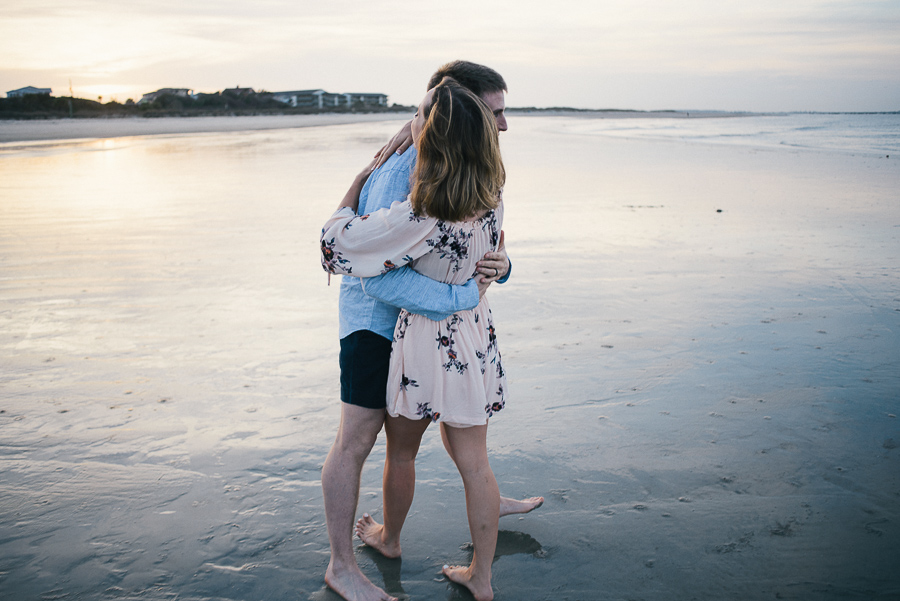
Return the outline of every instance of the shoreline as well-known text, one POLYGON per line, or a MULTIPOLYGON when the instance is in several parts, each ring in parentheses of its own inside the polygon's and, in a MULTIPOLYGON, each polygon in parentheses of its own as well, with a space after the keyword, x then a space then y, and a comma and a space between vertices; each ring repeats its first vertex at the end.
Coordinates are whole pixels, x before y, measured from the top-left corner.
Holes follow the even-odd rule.
POLYGON ((137 117, 33 120, 0 120, 0 144, 24 142, 42 142, 56 140, 96 139, 139 136, 230 132, 296 128, 408 119, 409 115, 405 113, 374 113, 352 114, 229 116, 173 117, 147 118, 137 117))
POLYGON ((507 108, 506 113, 511 115, 534 116, 557 116, 591 118, 597 119, 638 118, 672 118, 676 119, 699 118, 725 118, 767 115, 777 113, 756 113, 736 111, 694 110, 656 110, 648 111, 621 109, 599 109, 595 110, 557 109, 507 108))
MULTIPOLYGON (((61 140, 94 139, 140 136, 230 132, 296 128, 409 119, 408 113, 326 114, 284 115, 169 117, 150 118, 130 117, 29 120, 0 120, 0 144, 61 140)), ((515 116, 568 117, 600 119, 643 118, 706 118, 747 116, 752 113, 700 111, 565 110, 523 109, 509 109, 508 113, 515 116)))

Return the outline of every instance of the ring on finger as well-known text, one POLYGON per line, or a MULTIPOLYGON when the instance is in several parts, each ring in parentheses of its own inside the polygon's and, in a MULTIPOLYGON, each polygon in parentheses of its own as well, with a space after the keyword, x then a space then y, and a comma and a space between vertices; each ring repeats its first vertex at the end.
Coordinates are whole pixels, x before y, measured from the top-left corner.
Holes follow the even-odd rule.
POLYGON ((497 277, 499 274, 499 272, 497 268, 494 268, 495 272, 495 276, 493 277, 497 277))

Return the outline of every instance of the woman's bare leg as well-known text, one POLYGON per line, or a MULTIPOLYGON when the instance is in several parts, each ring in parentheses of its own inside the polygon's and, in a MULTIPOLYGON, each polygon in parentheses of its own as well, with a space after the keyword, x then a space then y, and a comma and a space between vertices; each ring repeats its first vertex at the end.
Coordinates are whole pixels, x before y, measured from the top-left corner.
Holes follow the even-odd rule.
POLYGON ((356 533, 363 542, 377 550, 387 557, 394 558, 401 556, 400 534, 414 497, 415 487, 415 461, 422 437, 431 421, 427 419, 411 420, 404 417, 393 417, 387 416, 385 423, 387 442, 383 481, 384 524, 379 524, 367 514, 358 520, 356 526, 356 533))
MULTIPOLYGON (((522 499, 516 499, 500 496, 500 504, 499 517, 514 514, 523 514, 528 513, 542 506, 544 498, 539 496, 522 499)), ((442 426, 441 435, 443 444, 450 457, 455 461, 452 450, 444 434, 444 429, 442 426)))
POLYGON ((467 513, 474 549, 472 563, 467 567, 444 567, 443 572, 449 579, 468 588, 477 601, 490 601, 494 598, 491 583, 491 567, 497 543, 500 497, 496 480, 489 464, 486 442, 487 425, 464 428, 454 428, 442 424, 442 433, 449 448, 451 457, 456 464, 464 483, 467 513))

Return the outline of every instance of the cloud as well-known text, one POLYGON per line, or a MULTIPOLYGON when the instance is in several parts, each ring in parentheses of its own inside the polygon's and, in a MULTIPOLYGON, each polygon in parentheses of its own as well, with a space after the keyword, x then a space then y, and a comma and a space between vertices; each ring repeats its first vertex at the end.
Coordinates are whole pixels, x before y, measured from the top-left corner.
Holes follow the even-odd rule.
POLYGON ((395 1, 225 0, 7 0, 0 7, 0 47, 5 73, 42 72, 95 80, 140 82, 150 86, 176 85, 217 89, 238 82, 271 88, 297 87, 302 80, 312 87, 365 88, 372 82, 405 103, 416 102, 421 84, 434 67, 452 58, 465 58, 555 82, 542 86, 557 99, 553 104, 573 103, 574 93, 589 81, 667 81, 717 77, 758 82, 775 78, 896 82, 900 77, 900 4, 894 0, 762 0, 753 1, 715 0, 557 0, 550 5, 534 0, 458 0, 440 5, 395 1), (556 75, 565 72, 576 79, 567 83, 556 75), (211 82, 212 75, 229 81, 211 82))

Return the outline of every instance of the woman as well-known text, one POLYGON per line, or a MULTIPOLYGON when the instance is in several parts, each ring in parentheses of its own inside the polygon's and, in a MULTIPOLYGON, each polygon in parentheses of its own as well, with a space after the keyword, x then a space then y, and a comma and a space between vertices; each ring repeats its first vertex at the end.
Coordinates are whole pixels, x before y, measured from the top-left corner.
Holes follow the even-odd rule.
MULTIPOLYGON (((483 101, 448 77, 425 96, 411 127, 418 156, 409 200, 361 217, 354 213, 369 167, 357 177, 334 216, 326 223, 321 239, 323 267, 329 272, 364 277, 373 276, 407 264, 424 275, 449 283, 463 284, 474 275, 478 258, 498 247, 503 211, 500 192, 505 180, 494 118, 483 101)), ((488 418, 505 406, 506 384, 487 298, 483 296, 476 309, 457 313, 439 323, 402 310, 395 328, 388 385, 387 462, 414 458, 424 431, 431 422, 440 422, 445 445, 461 475, 465 486, 468 518, 475 551, 469 567, 444 567, 446 577, 467 587, 479 601, 492 599, 491 565, 496 545, 500 495, 487 458, 486 437, 488 418)), ((399 531, 409 507, 395 507, 385 490, 385 528, 399 531)))

